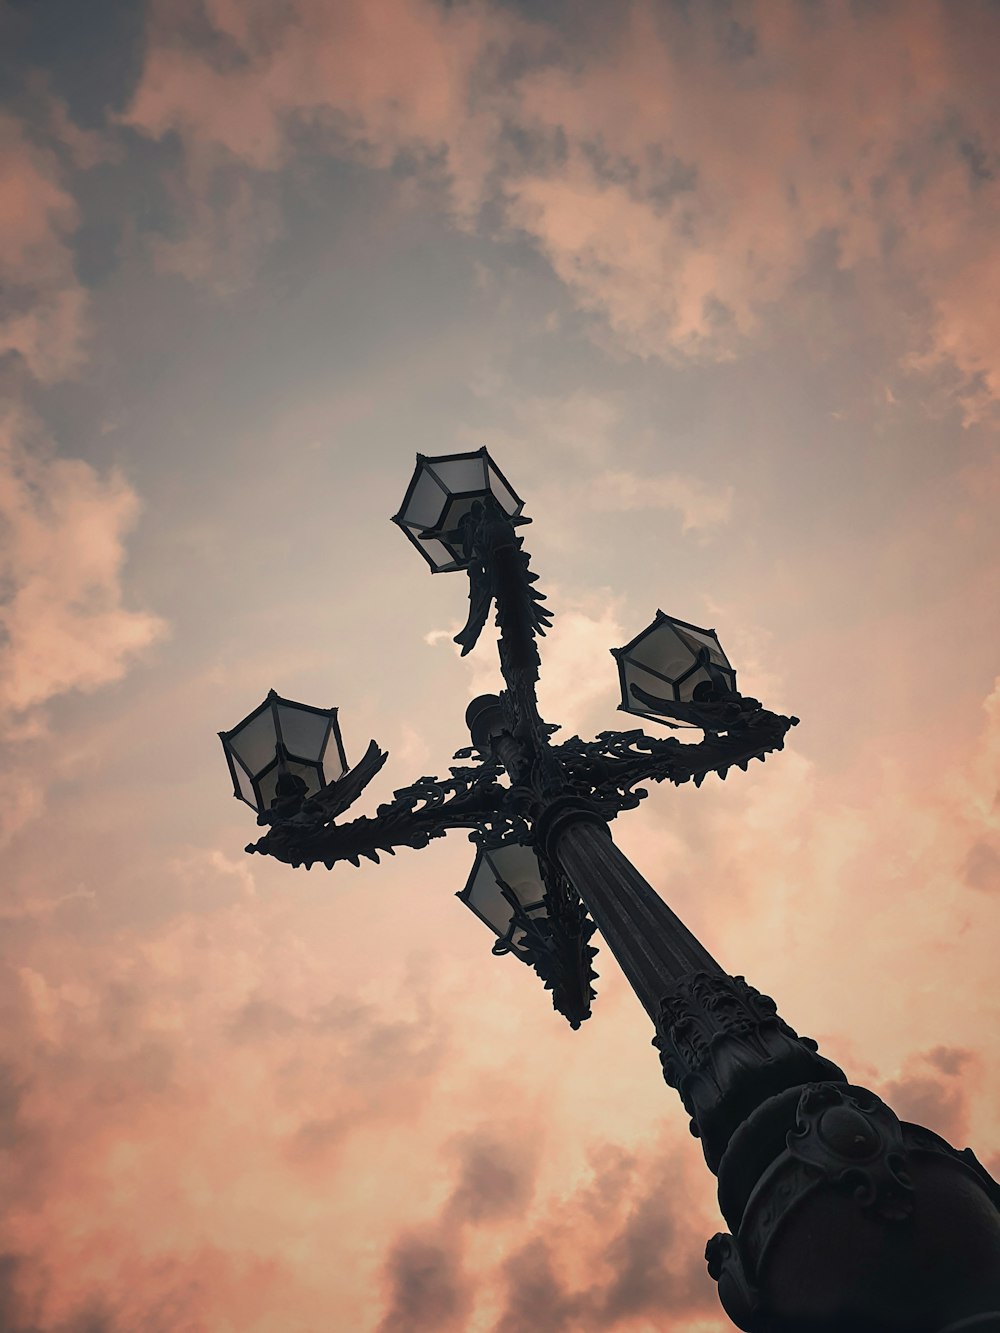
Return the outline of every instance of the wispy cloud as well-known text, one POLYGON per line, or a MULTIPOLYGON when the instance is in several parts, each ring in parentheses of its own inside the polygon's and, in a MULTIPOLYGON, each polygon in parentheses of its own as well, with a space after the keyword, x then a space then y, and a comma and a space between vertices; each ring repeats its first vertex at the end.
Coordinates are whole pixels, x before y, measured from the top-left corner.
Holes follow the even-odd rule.
POLYGON ((826 254, 826 282, 845 274, 867 293, 871 321, 891 320, 902 364, 927 370, 944 361, 957 373, 956 400, 972 422, 1000 395, 1000 336, 986 291, 997 273, 994 217, 1000 177, 989 151, 1000 126, 998 99, 983 94, 991 80, 967 77, 996 36, 996 15, 977 3, 958 25, 950 8, 938 3, 811 11, 789 2, 754 7, 741 25, 724 24, 713 10, 671 11, 637 0, 599 28, 585 14, 574 38, 492 7, 442 9, 428 0, 383 0, 351 15, 298 0, 272 22, 252 21, 226 4, 207 6, 210 28, 185 30, 170 6, 159 8, 146 67, 124 123, 152 137, 178 132, 187 149, 179 185, 188 235, 159 248, 161 258, 200 282, 230 246, 246 257, 253 235, 264 246, 279 226, 270 176, 293 160, 306 129, 333 150, 385 168, 407 153, 422 176, 437 181, 462 225, 476 225, 484 205, 501 206, 502 228, 532 238, 584 310, 610 330, 617 344, 643 357, 728 359, 780 328, 808 326, 813 313, 800 287, 826 254))
POLYGON ((5 638, 0 653, 0 715, 15 717, 73 689, 88 691, 121 678, 130 662, 165 633, 164 621, 150 612, 127 608, 121 579, 126 556, 124 540, 139 516, 139 498, 118 472, 102 477, 84 461, 57 457, 37 424, 25 412, 12 409, 0 423, 0 514, 5 538, 0 564, 0 627, 5 638))
POLYGON ((4 113, 0 115, 0 229, 5 237, 0 257, 0 354, 15 353, 36 378, 49 383, 76 372, 83 363, 89 327, 86 292, 76 277, 71 241, 78 219, 78 207, 65 179, 65 174, 55 153, 33 141, 14 117, 4 113))

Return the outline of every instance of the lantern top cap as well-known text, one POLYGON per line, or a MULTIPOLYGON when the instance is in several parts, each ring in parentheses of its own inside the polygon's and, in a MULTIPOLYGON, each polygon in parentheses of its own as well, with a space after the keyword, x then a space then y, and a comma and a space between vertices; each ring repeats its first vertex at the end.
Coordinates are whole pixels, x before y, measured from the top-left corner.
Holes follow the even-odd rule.
POLYGON ((287 698, 278 694, 275 689, 271 688, 261 703, 255 707, 239 722, 232 728, 217 733, 221 738, 225 739, 232 736, 258 715, 277 704, 311 713, 316 715, 335 719, 339 708, 323 708, 287 698))
POLYGON ((610 649, 611 654, 617 658, 627 655, 642 640, 654 630, 664 623, 701 634, 712 636, 718 641, 717 631, 713 628, 702 627, 669 615, 658 609, 654 621, 643 629, 622 647, 610 649))

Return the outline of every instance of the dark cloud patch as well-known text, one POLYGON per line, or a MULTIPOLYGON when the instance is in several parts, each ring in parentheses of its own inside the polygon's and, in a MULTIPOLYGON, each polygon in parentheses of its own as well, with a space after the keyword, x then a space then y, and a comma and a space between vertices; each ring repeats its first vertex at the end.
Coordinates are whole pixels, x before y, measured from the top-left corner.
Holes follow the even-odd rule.
POLYGON ((10 1063, 0 1063, 0 1150, 9 1150, 17 1148, 24 1135, 24 1129, 20 1114, 23 1096, 23 1084, 10 1063))
POLYGON ((962 876, 965 883, 970 887, 985 893, 1000 893, 1000 854, 984 840, 979 840, 973 844, 966 857, 962 870, 962 876))
POLYGON ((538 1237, 511 1255, 504 1266, 508 1302, 493 1333, 567 1333, 586 1327, 584 1316, 587 1293, 571 1293, 556 1275, 549 1247, 544 1238, 538 1237))
POLYGON ((462 1270, 460 1258, 454 1247, 409 1234, 397 1240, 389 1254, 385 1268, 390 1287, 389 1308, 379 1326, 379 1333, 438 1333, 463 1327, 463 1320, 471 1304, 471 1296, 462 1270))
MULTIPOLYGON (((451 1151, 458 1164, 454 1186, 440 1213, 419 1236, 409 1231, 398 1237, 389 1252, 385 1267, 390 1293, 388 1309, 379 1328, 380 1333, 416 1333, 422 1330, 460 1329, 473 1300, 474 1280, 466 1277, 463 1260, 467 1235, 472 1228, 496 1223, 523 1212, 529 1204, 534 1185, 535 1153, 513 1130, 506 1141, 494 1132, 471 1133, 452 1140, 451 1151)), ((530 1328, 558 1330, 559 1324, 541 1323, 530 1328)), ((544 1274, 540 1276, 541 1287, 547 1289, 544 1274)))
POLYGON ((542 173, 553 172, 565 166, 568 159, 569 148, 567 134, 561 125, 539 128, 505 124, 501 139, 501 153, 513 159, 520 168, 542 173))
POLYGON ((719 36, 720 45, 723 53, 728 59, 735 61, 747 60, 758 54, 758 35, 756 29, 751 25, 740 22, 734 18, 722 25, 719 36))
POLYGON ((285 1007, 271 1000, 256 997, 242 1004, 229 1022, 229 1033, 237 1044, 284 1036, 301 1025, 301 1021, 285 1007))
POLYGON ((0 79, 11 92, 29 84, 42 73, 57 96, 65 99, 73 116, 88 127, 101 123, 109 111, 123 109, 142 73, 148 8, 145 0, 93 0, 83 7, 75 0, 45 0, 44 5, 31 0, 8 0, 0 9, 0 79))
POLYGON ((915 1056, 907 1064, 901 1078, 887 1085, 886 1100, 901 1119, 926 1126, 958 1146, 965 1133, 966 1088, 959 1076, 973 1058, 972 1052, 956 1047, 939 1046, 915 1056), (928 1065, 935 1072, 927 1072, 928 1065))
POLYGON ((20 1256, 9 1252, 0 1254, 0 1333, 115 1333, 116 1325, 109 1315, 90 1304, 57 1325, 42 1325, 37 1320, 29 1307, 37 1302, 37 1273, 32 1273, 29 1285, 36 1289, 34 1298, 28 1298, 19 1291, 19 1281, 26 1268, 25 1260, 20 1256))
POLYGON ((614 1329, 644 1318, 656 1322, 671 1317, 717 1312, 714 1284, 706 1274, 702 1238, 691 1236, 685 1224, 690 1205, 685 1190, 685 1172, 672 1154, 641 1160, 611 1147, 598 1153, 594 1178, 567 1204, 566 1213, 586 1220, 592 1236, 603 1236, 601 1271, 606 1275, 583 1289, 572 1290, 558 1271, 549 1237, 553 1223, 549 1219, 503 1266, 507 1302, 493 1333, 556 1333, 614 1329))
POLYGON ((887 1100, 900 1118, 929 1128, 950 1140, 954 1138, 962 1117, 963 1103, 960 1089, 948 1087, 934 1077, 913 1076, 890 1083, 887 1090, 887 1100))
POLYGON ((926 1060, 943 1073, 950 1076, 957 1075, 968 1062, 974 1058, 971 1051, 955 1047, 938 1046, 926 1053, 926 1060))
POLYGON ((290 1161, 296 1163, 310 1163, 319 1155, 327 1154, 341 1143, 352 1127, 364 1118, 364 1110, 352 1113, 348 1111, 331 1116, 307 1119, 294 1131, 287 1143, 287 1154, 290 1161))
POLYGON ((459 1223, 475 1224, 499 1220, 525 1208, 529 1202, 533 1186, 533 1152, 517 1143, 506 1144, 493 1137, 464 1139, 460 1146, 460 1166, 458 1179, 447 1206, 447 1215, 459 1223))
POLYGON ((995 161, 985 149, 979 136, 975 135, 961 140, 958 145, 960 154, 968 169, 970 187, 975 188, 996 178, 995 161))
POLYGON ((604 1291, 601 1305, 602 1327, 612 1327, 620 1320, 675 1311, 680 1304, 687 1308, 705 1289, 704 1263, 699 1252, 696 1265, 693 1255, 685 1253, 680 1243, 684 1231, 677 1226, 678 1217, 684 1217, 685 1199, 676 1162, 668 1160, 645 1172, 647 1183, 608 1249, 608 1259, 616 1273, 604 1291))
POLYGON ((18 1257, 9 1253, 0 1255, 0 1333, 34 1333, 31 1324, 24 1321, 16 1288, 17 1278, 21 1263, 18 1257))

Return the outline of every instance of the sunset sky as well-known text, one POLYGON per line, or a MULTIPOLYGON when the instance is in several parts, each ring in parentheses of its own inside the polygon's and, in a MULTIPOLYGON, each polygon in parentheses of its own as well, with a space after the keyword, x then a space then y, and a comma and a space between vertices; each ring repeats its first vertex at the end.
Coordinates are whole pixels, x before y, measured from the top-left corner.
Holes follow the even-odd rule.
POLYGON ((258 831, 232 791, 218 739, 269 690, 339 711, 350 762, 375 738, 391 756, 356 813, 424 774, 447 772, 469 697, 499 685, 492 629, 466 660, 450 640, 466 618, 464 575, 433 576, 390 521, 420 453, 487 447, 528 504, 527 544, 554 613, 539 693, 545 718, 585 737, 621 725, 612 648, 664 611, 717 629, 745 692, 802 719, 784 753, 700 789, 657 789, 614 827, 620 845, 727 969, 743 974, 857 1081, 999 1170, 1000 673, 1000 5, 912 0, 8 0, 0 13, 0 713, 2 878, 0 1331, 10 1333, 719 1333, 728 1328, 703 1262, 704 1240, 721 1227, 712 1180, 675 1094, 663 1084, 647 1018, 605 949, 594 1018, 572 1033, 527 967, 491 956, 488 932, 458 901, 474 852, 462 832, 379 865, 298 871, 242 852, 258 831))

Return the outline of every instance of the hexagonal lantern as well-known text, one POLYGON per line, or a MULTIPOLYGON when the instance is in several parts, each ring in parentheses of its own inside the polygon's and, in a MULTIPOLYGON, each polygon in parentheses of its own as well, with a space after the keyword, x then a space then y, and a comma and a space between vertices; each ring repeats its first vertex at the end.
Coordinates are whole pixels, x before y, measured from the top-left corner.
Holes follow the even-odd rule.
POLYGON ((278 790, 278 780, 283 775, 291 775, 305 782, 305 795, 313 795, 324 786, 340 778, 348 769, 337 718, 337 708, 325 710, 282 698, 272 689, 264 701, 229 732, 219 732, 234 785, 234 796, 244 801, 260 814, 269 810, 278 790))
POLYGON ((519 518, 524 503, 515 493, 486 450, 482 450, 431 457, 418 454, 416 468, 408 487, 400 510, 391 520, 401 528, 431 567, 432 572, 445 572, 467 568, 468 563, 460 546, 445 537, 456 532, 462 519, 477 501, 491 495, 510 518, 519 518))
POLYGON ((457 896, 499 937, 492 950, 496 954, 513 953, 525 962, 529 961, 518 947, 525 934, 524 925, 519 923, 527 916, 533 919, 546 918, 548 914, 544 901, 545 888, 536 855, 531 847, 513 843, 489 850, 479 849, 466 886, 457 896))
POLYGON ((697 722, 684 716, 687 706, 717 701, 736 690, 736 673, 725 654, 714 629, 704 629, 657 611, 656 620, 624 647, 611 650, 618 664, 622 694, 621 710, 661 722, 670 717, 670 726, 698 726, 697 722), (681 705, 677 713, 672 712, 671 704, 681 705))

